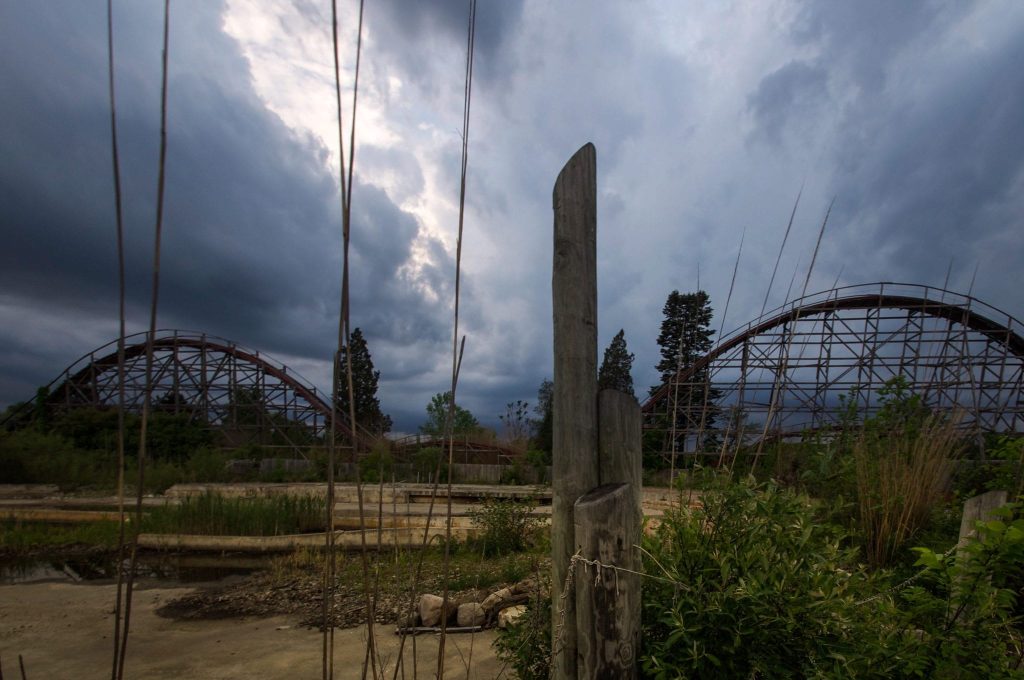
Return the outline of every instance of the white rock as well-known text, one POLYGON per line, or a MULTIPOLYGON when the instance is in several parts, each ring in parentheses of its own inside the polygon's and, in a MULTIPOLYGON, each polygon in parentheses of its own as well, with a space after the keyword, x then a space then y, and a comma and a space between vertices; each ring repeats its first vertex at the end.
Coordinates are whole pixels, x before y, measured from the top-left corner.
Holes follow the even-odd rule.
POLYGON ((457 611, 457 625, 463 627, 482 626, 486 618, 486 614, 483 607, 478 603, 472 602, 459 605, 457 611))
POLYGON ((422 626, 429 627, 440 625, 441 621, 443 598, 432 594, 421 594, 419 601, 419 613, 422 626))
POLYGON ((506 608, 500 611, 498 615, 498 627, 503 629, 515 622, 526 613, 527 609, 526 605, 518 605, 506 608))

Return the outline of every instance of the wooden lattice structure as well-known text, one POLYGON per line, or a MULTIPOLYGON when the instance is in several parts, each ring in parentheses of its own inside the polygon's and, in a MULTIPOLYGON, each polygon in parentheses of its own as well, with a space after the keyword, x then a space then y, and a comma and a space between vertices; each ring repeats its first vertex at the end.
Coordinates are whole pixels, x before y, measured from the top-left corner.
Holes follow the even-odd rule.
POLYGON ((667 454, 672 447, 671 431, 676 432, 675 453, 718 454, 721 441, 748 442, 759 437, 784 438, 837 427, 853 407, 858 417, 870 416, 880 408, 882 390, 898 382, 933 411, 957 412, 962 427, 980 436, 985 433, 1024 434, 1024 341, 1019 320, 972 297, 930 287, 895 283, 878 283, 840 288, 797 299, 724 336, 709 354, 682 370, 652 394, 643 406, 648 443, 659 439, 650 432, 659 432, 667 454))

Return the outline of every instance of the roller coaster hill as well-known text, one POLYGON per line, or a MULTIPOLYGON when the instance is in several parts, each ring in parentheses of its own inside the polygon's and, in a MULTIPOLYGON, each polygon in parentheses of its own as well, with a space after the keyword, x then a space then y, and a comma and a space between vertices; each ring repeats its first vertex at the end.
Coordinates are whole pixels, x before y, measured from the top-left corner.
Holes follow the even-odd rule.
MULTIPOLYGON (((1019 320, 975 298, 939 288, 887 282, 837 288, 797 299, 721 337, 712 351, 656 389, 643 405, 646 446, 659 449, 664 461, 670 456, 716 456, 767 441, 784 441, 837 428, 853 406, 862 418, 878 412, 886 390, 896 381, 932 412, 954 414, 965 434, 975 440, 982 458, 988 434, 1019 436, 1024 430, 1021 389, 1024 378, 1024 341, 1019 320)), ((162 329, 153 339, 152 408, 204 424, 214 441, 227 448, 254 445, 274 451, 274 455, 304 456, 330 436, 331 400, 308 381, 273 358, 224 339, 195 332, 162 329)), ((79 358, 46 387, 45 406, 49 418, 80 409, 114 410, 119 398, 117 343, 113 341, 79 358)), ((138 414, 146 398, 146 333, 126 338, 124 374, 125 410, 138 414)), ((456 442, 457 462, 498 464, 511 462, 523 454, 488 437, 459 437, 456 442)), ((345 414, 338 414, 338 438, 367 452, 378 437, 360 429, 354 437, 345 414)), ((438 439, 414 436, 389 443, 398 461, 425 447, 444 445, 438 439)), ((7 416, 7 427, 39 409, 28 403, 7 416)))
POLYGON ((1024 341, 1019 320, 971 296, 926 286, 886 282, 838 288, 796 299, 720 338, 713 350, 652 392, 643 406, 647 446, 659 446, 663 456, 718 456, 773 442, 792 441, 813 433, 835 432, 853 412, 859 420, 876 414, 896 385, 905 395, 916 395, 925 411, 954 417, 981 459, 991 435, 1019 436, 1024 430, 1021 390, 1024 377, 1024 341))
MULTIPOLYGON (((175 416, 175 421, 200 425, 201 439, 227 449, 260 450, 265 456, 306 458, 312 450, 324 445, 331 432, 331 399, 310 382, 272 357, 221 338, 193 331, 160 330, 154 335, 150 411, 161 416, 175 416)), ((40 407, 51 422, 74 412, 92 411, 114 416, 119 399, 118 347, 116 339, 80 357, 43 389, 36 403, 27 403, 9 412, 2 426, 10 428, 38 416, 40 407)), ((147 395, 147 332, 126 337, 124 367, 124 404, 128 414, 140 414, 147 395)), ((483 435, 455 437, 455 457, 459 463, 495 464, 508 463, 521 453, 483 435)), ((358 427, 354 436, 346 413, 337 413, 336 440, 349 449, 355 441, 360 452, 369 452, 382 437, 358 427)), ((413 436, 389 441, 389 449, 400 463, 422 449, 444 445, 437 437, 413 436)))

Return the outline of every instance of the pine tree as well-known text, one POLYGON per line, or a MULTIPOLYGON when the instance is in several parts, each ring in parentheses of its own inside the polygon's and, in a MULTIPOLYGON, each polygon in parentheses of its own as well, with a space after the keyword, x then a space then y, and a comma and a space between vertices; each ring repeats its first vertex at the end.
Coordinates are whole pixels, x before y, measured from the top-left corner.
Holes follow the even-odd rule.
MULTIPOLYGON (((677 436, 676 449, 682 451, 687 437, 696 437, 699 431, 703 433, 701 441, 691 441, 696 447, 710 450, 717 447, 714 425, 718 412, 715 402, 721 394, 707 383, 708 377, 706 367, 694 373, 682 384, 673 385, 677 374, 689 369, 712 349, 714 332, 710 327, 713 313, 707 292, 700 290, 694 293, 680 294, 678 290, 670 292, 663 310, 664 318, 658 340, 661 351, 661 359, 656 367, 662 377, 662 384, 651 388, 651 394, 667 383, 673 386, 664 403, 663 411, 666 415, 660 425, 668 431, 671 427, 673 404, 676 410, 675 425, 677 436)), ((672 450, 671 439, 666 438, 665 449, 672 450)))
MULTIPOLYGON (((381 371, 375 371, 366 342, 360 329, 356 328, 352 332, 350 337, 353 393, 357 426, 377 435, 382 435, 391 429, 392 419, 381 411, 379 400, 376 395, 381 371)), ((339 354, 341 380, 339 386, 339 392, 336 398, 336 406, 347 421, 350 412, 348 387, 346 374, 349 348, 345 346, 339 354)))
POLYGON ((613 339, 605 352, 598 376, 598 389, 614 389, 635 397, 634 389, 631 371, 634 355, 628 352, 623 330, 621 329, 613 339))
MULTIPOLYGON (((671 380, 678 370, 685 370, 710 351, 713 345, 712 336, 714 332, 710 327, 713 311, 709 303, 709 295, 704 291, 682 294, 675 290, 670 293, 663 309, 664 317, 658 339, 662 359, 657 365, 663 384, 671 380)), ((652 393, 658 389, 659 385, 652 388, 652 393)))

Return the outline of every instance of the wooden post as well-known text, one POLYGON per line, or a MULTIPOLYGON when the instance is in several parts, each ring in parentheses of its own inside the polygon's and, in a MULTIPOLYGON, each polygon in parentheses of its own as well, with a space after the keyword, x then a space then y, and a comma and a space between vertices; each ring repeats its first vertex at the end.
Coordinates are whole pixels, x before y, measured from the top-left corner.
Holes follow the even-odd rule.
POLYGON ((604 389, 598 395, 599 446, 599 484, 628 483, 632 495, 631 502, 636 511, 638 526, 642 521, 641 499, 642 493, 642 419, 640 406, 635 398, 616 390, 604 389))
MULTIPOLYGON (((640 629, 640 589, 639 576, 633 573, 581 564, 576 567, 576 597, 578 640, 578 677, 582 679, 629 679, 637 677, 636 655, 638 650, 640 629)), ((580 498, 575 505, 575 533, 577 548, 583 556, 589 560, 637 571, 634 544, 639 534, 634 496, 635 492, 628 483, 601 485, 580 498)))
POLYGON ((990 491, 971 498, 964 503, 958 545, 962 547, 976 536, 975 524, 978 521, 987 521, 992 519, 992 512, 1007 503, 1008 495, 1007 491, 990 491))
POLYGON ((574 505, 579 497, 598 486, 597 388, 596 175, 596 149, 589 143, 579 149, 560 172, 553 190, 554 227, 553 274, 552 278, 554 362, 553 418, 552 589, 553 679, 558 680, 577 680, 577 644, 575 598, 561 596, 574 550, 574 505))

